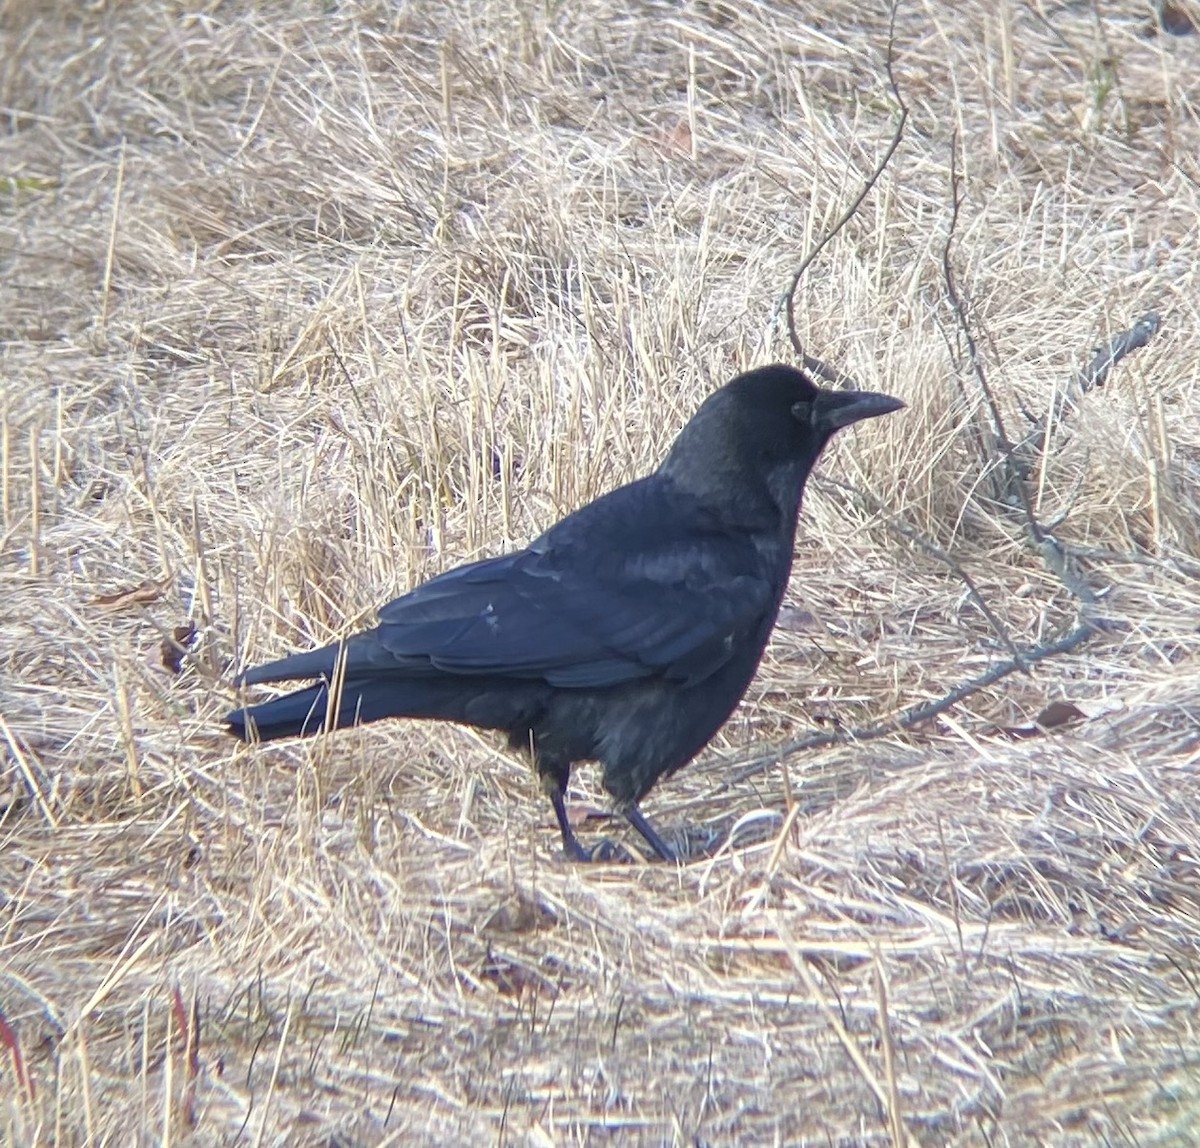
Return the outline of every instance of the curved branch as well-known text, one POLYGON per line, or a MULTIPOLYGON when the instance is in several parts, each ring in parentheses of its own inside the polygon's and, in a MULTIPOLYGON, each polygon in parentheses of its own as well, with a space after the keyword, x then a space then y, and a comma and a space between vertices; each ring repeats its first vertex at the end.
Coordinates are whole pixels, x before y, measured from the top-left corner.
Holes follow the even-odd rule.
POLYGON ((896 13, 899 0, 894 0, 891 10, 885 67, 891 91, 901 111, 892 138, 881 159, 856 197, 833 226, 802 261, 792 277, 785 299, 788 336, 795 354, 802 359, 804 366, 827 381, 840 383, 843 379, 838 372, 820 360, 807 354, 796 330, 795 315, 795 296, 801 279, 820 253, 857 212, 862 203, 881 177, 902 140, 909 113, 895 78, 893 65, 896 13))

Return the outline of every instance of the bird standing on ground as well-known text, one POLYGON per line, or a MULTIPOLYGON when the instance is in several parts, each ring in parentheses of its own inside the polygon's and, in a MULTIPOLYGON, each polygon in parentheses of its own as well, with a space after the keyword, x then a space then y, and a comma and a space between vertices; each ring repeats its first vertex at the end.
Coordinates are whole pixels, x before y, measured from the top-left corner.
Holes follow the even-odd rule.
POLYGON ((571 829, 564 803, 571 767, 580 760, 597 760, 615 805, 660 857, 673 860, 674 854, 637 807, 657 780, 687 764, 728 718, 755 675, 789 579, 800 502, 808 474, 828 441, 840 428, 902 408, 899 399, 868 392, 821 390, 797 369, 777 364, 743 374, 706 398, 654 473, 608 493, 566 517, 523 550, 452 569, 380 608, 378 626, 335 644, 249 669, 238 678, 239 685, 321 679, 304 689, 226 715, 229 730, 244 740, 300 736, 390 717, 441 719, 507 732, 512 747, 527 749, 557 818, 566 854, 581 861, 591 858, 571 829), (337 713, 327 717, 331 686, 337 713))

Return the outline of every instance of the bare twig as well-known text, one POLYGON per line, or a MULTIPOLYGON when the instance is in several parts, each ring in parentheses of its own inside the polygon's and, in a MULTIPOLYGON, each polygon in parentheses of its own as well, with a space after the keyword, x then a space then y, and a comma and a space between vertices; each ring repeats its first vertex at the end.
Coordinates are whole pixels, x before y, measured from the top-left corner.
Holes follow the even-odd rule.
POLYGON ((989 623, 1001 641, 1019 663, 1022 655, 1004 623, 989 606, 968 572, 949 554, 921 532, 888 511, 886 506, 871 493, 835 478, 816 476, 809 482, 821 488, 836 488, 850 495, 871 513, 883 516, 886 527, 947 567, 966 587, 968 595, 989 623))
POLYGON ((1102 387, 1106 381, 1110 371, 1132 352, 1145 347, 1161 327, 1161 319, 1157 312, 1152 311, 1143 316, 1130 328, 1120 332, 1106 344, 1096 349, 1093 359, 1077 375, 1075 379, 1080 389, 1085 393, 1094 387, 1102 387))
POLYGON ((745 780, 759 775, 775 765, 801 752, 838 745, 876 740, 892 734, 912 729, 938 716, 960 702, 1019 670, 1025 670, 1039 662, 1073 651, 1097 631, 1099 625, 1084 620, 1058 640, 1021 651, 1018 656, 998 663, 982 674, 961 684, 936 700, 912 706, 896 715, 852 729, 813 733, 784 744, 771 752, 749 762, 731 778, 714 788, 714 796, 745 780))
MULTIPOLYGON (((1086 608, 1094 605, 1099 597, 1079 572, 1070 553, 1037 517, 1025 478, 1026 470, 1021 461, 1022 448, 1029 442, 1015 444, 1011 441, 989 380, 970 324, 967 305, 958 289, 954 274, 951 253, 961 203, 957 165, 957 140, 951 146, 951 217, 943 250, 943 272, 946 289, 960 333, 967 347, 968 361, 990 414, 995 445, 1005 474, 1007 491, 1021 510, 1030 546, 1063 587, 1086 608)), ((1159 327, 1158 317, 1152 314, 1147 316, 1132 330, 1113 340, 1105 351, 1096 357, 1080 377, 1080 386, 1098 385, 1120 358, 1146 343, 1159 327)))
MULTIPOLYGON (((813 733, 792 741, 744 766, 734 777, 717 787, 716 793, 759 774, 796 753, 835 745, 872 740, 913 728, 942 714, 959 702, 1019 670, 1027 673, 1035 663, 1073 651, 1104 625, 1085 618, 1060 639, 1025 650, 1018 648, 1000 618, 992 611, 968 573, 952 556, 906 523, 887 515, 885 505, 872 495, 837 479, 817 478, 820 485, 845 491, 874 513, 885 515, 887 527, 948 567, 965 585, 969 595, 1013 656, 974 679, 968 680, 934 701, 912 706, 895 716, 849 730, 813 733)), ((1099 597, 1078 572, 1071 553, 1038 520, 1002 416, 969 321, 968 306, 956 284, 951 255, 961 205, 956 142, 951 147, 951 218, 942 254, 943 275, 959 334, 966 345, 967 359, 991 417, 992 436, 1000 457, 992 459, 984 449, 983 465, 1002 467, 1023 511, 1029 542, 1047 569, 1086 608, 1093 606, 1099 597)), ((1121 333, 1100 349, 1074 381, 1081 393, 1103 384, 1109 372, 1124 356, 1145 345, 1160 327, 1158 315, 1149 313, 1129 330, 1121 333)))
POLYGON ((1177 555, 1166 557, 1152 557, 1142 554, 1121 552, 1103 548, 1074 546, 1071 551, 1076 557, 1092 561, 1118 564, 1123 563, 1148 567, 1164 571, 1190 579, 1200 579, 1200 567, 1177 555))
POLYGON ((1044 452, 1048 437, 1058 430, 1077 409, 1081 398, 1091 390, 1103 387, 1113 369, 1128 355, 1146 346, 1161 327, 1161 317, 1155 312, 1148 312, 1131 327, 1118 333, 1104 344, 1096 348, 1092 358, 1086 366, 1076 373, 1058 390, 1047 416, 1039 418, 1026 410, 1025 415, 1032 428, 1014 449, 1022 467, 1028 467, 1027 460, 1044 452))
POLYGON ((961 205, 957 164, 958 145, 956 136, 952 139, 950 167, 951 216, 942 253, 943 276, 949 301, 955 315, 957 327, 967 347, 967 361, 976 379, 991 417, 995 445, 1003 462, 1008 491, 1015 496, 1023 511, 1026 527, 1032 544, 1036 550, 1043 539, 1043 530, 1035 515, 1027 485, 1013 457, 1013 447, 995 396, 990 384, 968 316, 968 307, 957 287, 951 256, 961 205))
MULTIPOLYGON (((975 678, 961 684, 938 699, 910 707, 895 716, 849 730, 813 733, 792 741, 752 761, 715 789, 717 793, 759 774, 799 752, 871 740, 916 727, 944 713, 959 702, 1019 670, 1027 673, 1035 663, 1073 651, 1104 626, 1102 622, 1085 618, 1060 639, 1025 650, 1018 649, 1000 618, 991 610, 968 573, 952 556, 906 523, 886 514, 886 506, 872 495, 837 479, 817 478, 818 485, 849 493, 871 512, 884 515, 887 527, 948 567, 965 585, 969 595, 1013 655, 975 678)), ((984 456, 984 465, 1001 466, 1022 510, 1030 543, 1046 567, 1067 591, 1087 609, 1095 604, 1099 597, 1078 572, 1072 555, 1037 518, 996 398, 989 382, 968 317, 968 307, 957 286, 950 257, 961 204, 955 142, 951 149, 951 218, 942 254, 944 281, 959 333, 967 349, 967 359, 991 417, 993 438, 1000 457, 994 460, 984 456)), ((1129 353, 1146 345, 1160 327, 1159 317, 1152 312, 1102 346, 1073 382, 1081 393, 1103 384, 1112 369, 1129 353)))
POLYGON ((785 300, 788 335, 795 354, 800 357, 805 367, 826 381, 844 385, 844 376, 824 362, 806 353, 796 329, 795 312, 795 296, 801 279, 821 252, 854 216, 865 199, 881 177, 902 141, 909 113, 898 86, 894 73, 895 22, 898 0, 894 0, 891 10, 885 67, 890 89, 900 109, 900 114, 891 140, 882 157, 856 197, 833 226, 802 261, 793 275, 785 300))

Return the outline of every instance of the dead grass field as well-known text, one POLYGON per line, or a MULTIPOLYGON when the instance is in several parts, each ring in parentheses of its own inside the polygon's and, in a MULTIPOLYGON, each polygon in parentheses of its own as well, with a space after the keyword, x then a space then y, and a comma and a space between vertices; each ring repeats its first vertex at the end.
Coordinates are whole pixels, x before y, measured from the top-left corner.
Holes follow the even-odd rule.
MULTIPOLYGON (((1200 37, 1153 34, 1149 3, 904 2, 897 22, 896 75, 913 115, 893 165, 800 285, 797 321, 810 351, 910 408, 839 440, 820 471, 874 494, 884 515, 824 484, 809 493, 784 621, 745 703, 702 759, 654 792, 646 811, 669 834, 692 822, 729 843, 690 865, 570 866, 526 766, 470 730, 404 723, 283 747, 242 749, 219 733, 234 666, 332 638, 431 573, 526 540, 581 501, 649 469, 704 394, 746 365, 793 357, 775 319, 790 273, 859 189, 892 135, 896 112, 883 72, 888 13, 884 4, 578 3, 0 2, 0 1141, 9 1144, 1183 1145, 1200 1142, 1200 421, 1200 37), (888 529, 888 518, 923 532, 965 567, 1013 642, 1034 647, 1076 624, 1080 606, 1031 549, 1014 514, 988 500, 972 428, 982 395, 960 358, 942 271, 953 133, 964 177, 954 265, 1002 412, 1019 429, 1108 335, 1157 308, 1163 331, 1084 401, 1029 476, 1038 513, 1074 551, 1110 626, 1078 651, 1008 678, 915 732, 806 754, 724 789, 741 765, 826 722, 856 726, 940 695, 1008 654, 953 572, 888 529), (1013 737, 1052 700, 1071 700, 1087 719, 1042 736, 1013 737), (180 675, 162 666, 162 637, 192 623, 198 636, 180 675)), ((574 794, 580 809, 602 801, 587 769, 574 794)))

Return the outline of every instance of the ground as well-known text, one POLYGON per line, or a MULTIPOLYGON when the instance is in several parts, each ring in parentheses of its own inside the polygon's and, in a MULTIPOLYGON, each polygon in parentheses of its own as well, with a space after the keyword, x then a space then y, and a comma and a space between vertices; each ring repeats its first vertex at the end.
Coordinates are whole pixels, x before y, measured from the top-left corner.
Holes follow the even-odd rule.
MULTIPOLYGON (((384 2, 7 3, 0 14, 0 1137, 10 1144, 1180 1145, 1200 1120, 1200 799, 1200 370, 1199 35, 1166 34, 1147 3, 901 2, 888 84, 889 9, 881 4, 384 2), (794 322, 803 347, 861 386, 902 396, 909 409, 850 431, 826 454, 805 504, 793 578, 777 634, 742 707, 702 757, 651 794, 647 815, 694 851, 686 864, 570 865, 526 763, 489 737, 452 727, 397 722, 281 747, 239 747, 220 731, 236 667, 331 639, 369 620, 375 606, 438 571, 525 542, 570 508, 652 467, 702 396, 746 366, 796 359, 782 305, 795 270, 870 180, 900 117, 897 92, 911 110, 892 162, 797 285, 794 322), (914 728, 787 754, 780 749, 814 732, 866 730, 1068 633, 1090 620, 1087 641, 996 681, 914 728), (1065 411, 1055 401, 1100 345, 1153 310, 1162 329, 1065 411), (1034 547, 1019 489, 1069 557, 1034 547), (996 416, 1024 449, 1015 479, 996 437, 996 416)), ((582 769, 571 796, 584 840, 629 833, 607 820, 595 773, 582 769)), ((1178 3, 1168 23, 1187 34, 1200 6, 1178 3)))

